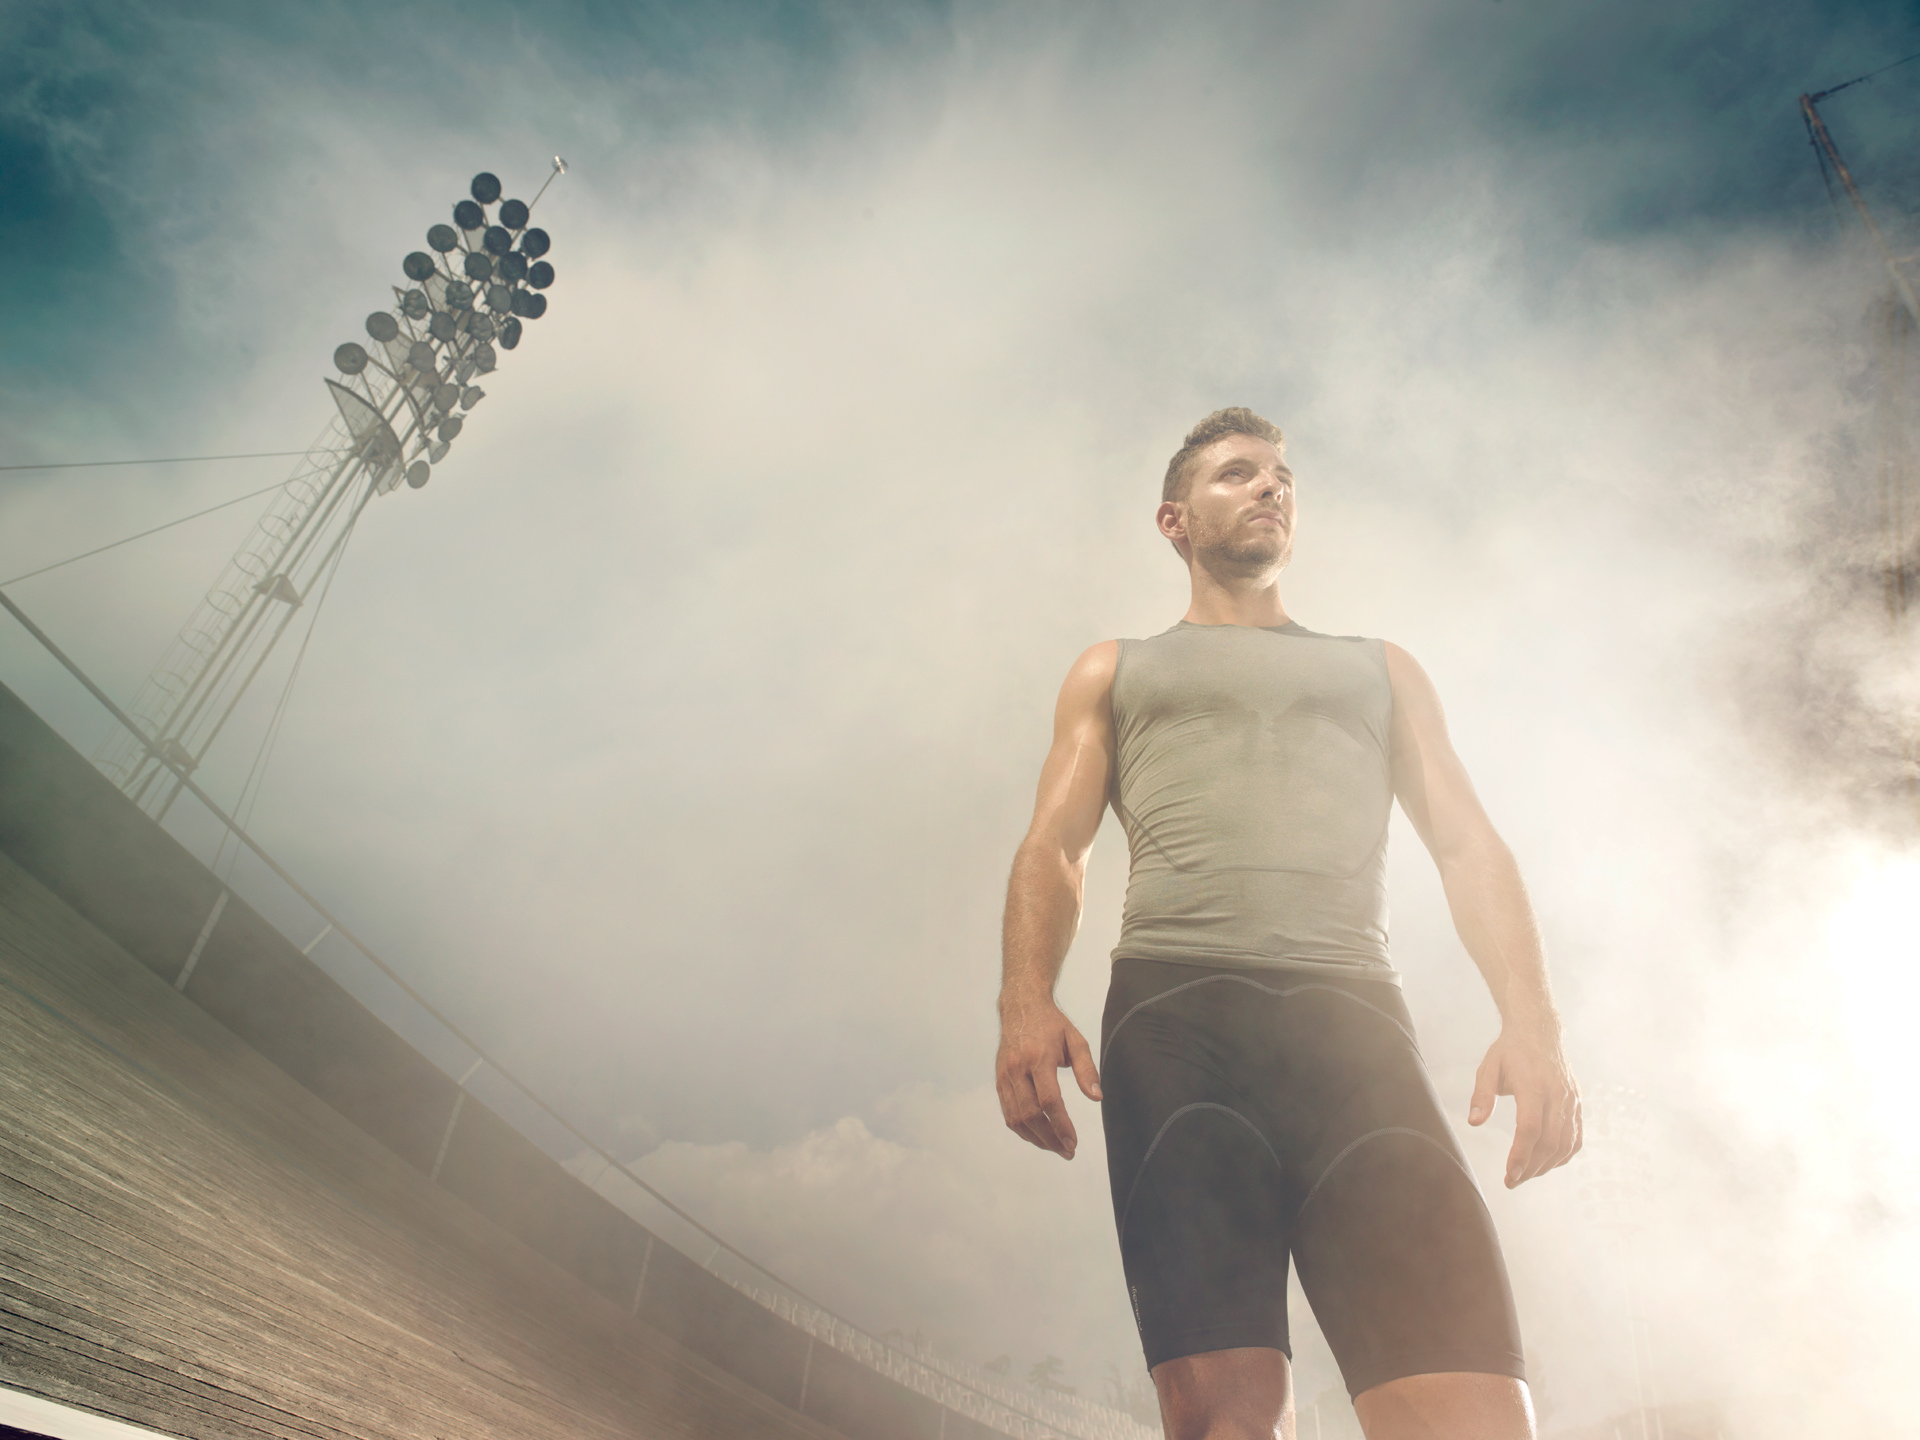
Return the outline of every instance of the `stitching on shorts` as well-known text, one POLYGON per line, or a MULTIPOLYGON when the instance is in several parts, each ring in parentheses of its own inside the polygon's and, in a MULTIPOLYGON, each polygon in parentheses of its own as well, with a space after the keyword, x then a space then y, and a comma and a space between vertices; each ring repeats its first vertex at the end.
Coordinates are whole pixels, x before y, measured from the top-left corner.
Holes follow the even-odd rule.
POLYGON ((1251 1121, 1231 1107, 1214 1102, 1194 1102, 1175 1110, 1161 1125, 1138 1166, 1120 1218, 1118 1233, 1123 1243, 1132 1206, 1146 1167, 1168 1130, 1176 1120, 1193 1111, 1214 1110, 1227 1114, 1248 1128, 1266 1150, 1276 1167, 1284 1173, 1284 1168, 1267 1139, 1251 1121))
POLYGON ((1306 982, 1283 989, 1268 986, 1243 975, 1215 974, 1182 983, 1133 1005, 1107 1035, 1103 1043, 1103 1055, 1106 1048, 1111 1046, 1124 1026, 1138 1011, 1189 989, 1218 981, 1245 984, 1277 998, 1285 998, 1309 990, 1324 990, 1343 997, 1386 1019, 1404 1034, 1418 1048, 1416 1038, 1408 1027, 1387 1012, 1338 986, 1321 982, 1306 982))
POLYGON ((1464 1176, 1473 1192, 1485 1208, 1484 1196, 1470 1170, 1445 1146, 1424 1131, 1406 1127, 1385 1127, 1367 1133, 1352 1141, 1329 1162, 1302 1202, 1295 1216, 1303 1214, 1326 1180, 1340 1164, 1362 1145, 1378 1137, 1397 1134, 1415 1137, 1431 1145, 1450 1161, 1464 1176))

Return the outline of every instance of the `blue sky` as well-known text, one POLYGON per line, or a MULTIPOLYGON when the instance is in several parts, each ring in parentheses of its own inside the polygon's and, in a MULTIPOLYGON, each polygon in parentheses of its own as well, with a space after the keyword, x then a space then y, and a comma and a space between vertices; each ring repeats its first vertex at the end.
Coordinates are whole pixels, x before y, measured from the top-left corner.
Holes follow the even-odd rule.
MULTIPOLYGON (((1469 765, 1536 889, 1584 1073, 1660 1097, 1663 1170, 1647 1251, 1667 1382, 1850 1434, 1893 1433, 1911 1389, 1880 1337, 1910 1333, 1911 1304, 1863 1277, 1919 1274, 1909 1213, 1876 1241, 1822 1227, 1920 1166, 1912 1123, 1853 1103, 1916 1081, 1900 1048, 1874 1045, 1874 996, 1912 949, 1888 889, 1912 855, 1874 795, 1873 755, 1917 683, 1840 573, 1866 554, 1871 351, 1862 321, 1881 285, 1833 217, 1794 100, 1920 49, 1910 7, 1386 2, 1356 5, 83 6, 0 8, 1 464, 299 449, 325 421, 327 365, 480 168, 530 196, 559 152, 573 167, 540 204, 559 281, 431 486, 375 502, 317 629, 254 827, 421 986, 724 1229, 874 1327, 923 1328, 960 1355, 1061 1353, 1082 1383, 1132 1355, 1095 1154, 1051 1166, 999 1133, 987 1084, 997 907, 1061 674, 1089 642, 1164 628, 1184 604, 1179 572, 1148 524, 1160 469, 1188 424, 1218 404, 1252 403, 1288 428, 1306 520, 1288 601, 1313 628, 1392 636, 1435 674, 1469 765), (1761 1362, 1825 1329, 1854 1346, 1849 1364, 1791 1384, 1761 1362), (1739 1178, 1784 1152, 1797 1178, 1764 1194, 1739 1178), (1832 937, 1866 935, 1871 959, 1843 966, 1832 937)), ((245 507, 9 590, 116 694, 130 695, 250 523, 245 507)), ((1495 1201, 1566 1421, 1606 1413, 1628 1383, 1573 1175, 1495 1201)), ((7 475, 0 485, 0 575, 11 575, 273 482, 289 461, 7 475)), ((1415 839, 1395 835, 1395 946, 1442 1092, 1461 1101, 1491 1021, 1415 839)), ((1895 235, 1916 203, 1920 62, 1833 97, 1824 113, 1895 235)), ((1105 834, 1062 996, 1091 1025, 1125 874, 1105 834)), ((91 750, 99 720, 14 634, 0 633, 0 676, 91 750)), ((251 742, 207 766, 215 793, 237 792, 251 742)), ((1330 1383, 1303 1350, 1303 1392, 1330 1383)))
MULTIPOLYGON (((505 5, 295 6, 12 3, 2 17, 0 151, 10 188, 0 231, 5 260, 8 390, 38 396, 135 376, 150 348, 189 346, 196 364, 217 364, 173 280, 153 259, 154 242, 206 246, 234 265, 266 261, 275 247, 274 221, 248 195, 254 169, 280 169, 309 181, 313 204, 351 213, 356 191, 328 146, 328 125, 382 124, 401 153, 410 129, 515 137, 531 156, 556 148, 604 182, 641 146, 711 126, 736 128, 778 151, 828 147, 859 129, 873 91, 902 75, 927 91, 927 114, 964 64, 969 7, 895 4, 550 5, 536 13, 505 5), (270 96, 275 70, 293 59, 326 92, 332 114, 281 112, 270 96)), ((1232 66, 1199 82, 1239 90, 1248 106, 1308 79, 1317 92, 1312 132, 1273 137, 1290 150, 1307 147, 1316 204, 1333 224, 1374 168, 1474 149, 1525 167, 1582 156, 1587 172, 1564 192, 1580 230, 1599 237, 1743 226, 1792 230, 1825 223, 1792 99, 1920 47, 1920 26, 1904 5, 1555 6, 1465 1, 1358 25, 1337 84, 1290 73, 1290 32, 1315 23, 1284 8, 1226 7, 1195 19, 1247 37, 1232 66)), ((1835 130, 1897 208, 1914 173, 1900 128, 1920 82, 1900 71, 1834 102, 1835 130)), ((1119 6, 1102 13, 1039 8, 1030 23, 1091 65, 1136 45, 1151 23, 1119 6)), ((160 409, 149 373, 130 401, 160 409)), ((439 176, 435 147, 419 156, 422 183, 439 176)))

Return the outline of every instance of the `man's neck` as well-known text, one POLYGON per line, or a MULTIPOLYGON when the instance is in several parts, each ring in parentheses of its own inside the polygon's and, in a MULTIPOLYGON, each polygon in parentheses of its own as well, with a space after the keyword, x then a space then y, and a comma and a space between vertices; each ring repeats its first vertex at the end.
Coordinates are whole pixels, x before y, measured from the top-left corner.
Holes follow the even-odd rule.
POLYGON ((1196 565, 1191 571, 1192 599, 1184 619, 1192 624, 1260 627, 1284 625, 1290 620, 1281 599, 1278 573, 1257 577, 1217 576, 1196 565))

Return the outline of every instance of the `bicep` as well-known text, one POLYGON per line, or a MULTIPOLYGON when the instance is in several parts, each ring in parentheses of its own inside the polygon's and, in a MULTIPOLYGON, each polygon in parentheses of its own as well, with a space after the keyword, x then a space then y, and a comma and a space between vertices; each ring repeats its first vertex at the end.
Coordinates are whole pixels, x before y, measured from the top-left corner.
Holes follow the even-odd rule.
POLYGON ((1429 851, 1439 860, 1462 847, 1490 837, 1497 839, 1464 765, 1452 745, 1437 692, 1424 671, 1407 652, 1389 643, 1386 648, 1388 670, 1393 692, 1392 777, 1396 797, 1429 851))
POLYGON ((1082 859, 1090 847, 1105 810, 1111 778, 1114 750, 1111 698, 1117 644, 1110 642, 1093 647, 1080 658, 1064 682, 1056 709, 1052 743, 1042 769, 1029 841, 1058 847, 1071 862, 1082 859))

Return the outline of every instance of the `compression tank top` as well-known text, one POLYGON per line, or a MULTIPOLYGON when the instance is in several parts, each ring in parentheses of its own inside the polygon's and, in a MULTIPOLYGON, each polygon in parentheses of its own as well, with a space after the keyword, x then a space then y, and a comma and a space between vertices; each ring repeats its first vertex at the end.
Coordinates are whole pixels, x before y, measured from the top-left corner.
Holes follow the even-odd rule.
POLYGON ((1185 622, 1145 640, 1121 640, 1111 696, 1117 749, 1113 804, 1129 838, 1131 865, 1121 935, 1113 956, 1206 965, 1364 974, 1398 982, 1388 954, 1385 860, 1392 792, 1390 766, 1391 689, 1382 641, 1317 634, 1293 623, 1275 627, 1205 626, 1185 622))

